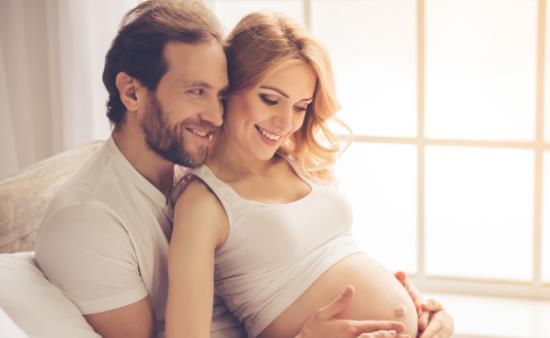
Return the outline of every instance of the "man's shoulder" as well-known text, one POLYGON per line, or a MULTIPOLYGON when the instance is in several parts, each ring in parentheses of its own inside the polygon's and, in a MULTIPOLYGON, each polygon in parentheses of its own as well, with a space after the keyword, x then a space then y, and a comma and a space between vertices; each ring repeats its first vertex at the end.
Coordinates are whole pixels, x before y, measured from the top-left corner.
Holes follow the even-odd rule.
POLYGON ((112 200, 118 197, 126 188, 125 186, 124 175, 117 175, 114 162, 105 147, 99 151, 96 155, 83 165, 83 167, 64 183, 55 194, 49 207, 48 214, 55 213, 64 208, 70 208, 89 207, 93 205, 98 206, 102 204, 110 205, 112 200))
POLYGON ((102 148, 97 154, 90 159, 70 178, 58 189, 52 199, 41 224, 39 233, 46 231, 63 228, 68 231, 90 223, 97 223, 97 226, 103 226, 106 220, 113 222, 117 221, 116 204, 112 203, 121 193, 121 182, 117 183, 109 156, 102 148))
POLYGON ((77 237, 81 236, 85 238, 95 233, 102 234, 106 234, 112 231, 120 231, 115 228, 123 228, 123 223, 115 211, 108 205, 100 201, 88 200, 90 201, 74 201, 71 203, 52 203, 45 216, 38 232, 37 243, 51 235, 54 237, 62 233, 66 236, 71 237, 77 237))

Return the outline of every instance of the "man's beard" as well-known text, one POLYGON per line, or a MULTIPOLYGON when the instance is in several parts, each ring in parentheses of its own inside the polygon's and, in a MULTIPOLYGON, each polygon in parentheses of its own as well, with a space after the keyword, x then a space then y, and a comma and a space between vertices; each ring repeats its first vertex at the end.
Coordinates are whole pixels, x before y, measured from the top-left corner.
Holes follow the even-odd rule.
POLYGON ((187 119, 171 127, 167 122, 166 115, 155 95, 151 93, 150 98, 150 105, 149 110, 141 122, 141 127, 144 133, 146 142, 150 149, 165 159, 176 164, 192 168, 199 166, 205 163, 208 153, 208 147, 201 145, 194 146, 195 151, 186 148, 185 143, 185 127, 190 126, 205 127, 209 129, 216 128, 208 122, 201 121, 194 123, 191 119, 187 119))

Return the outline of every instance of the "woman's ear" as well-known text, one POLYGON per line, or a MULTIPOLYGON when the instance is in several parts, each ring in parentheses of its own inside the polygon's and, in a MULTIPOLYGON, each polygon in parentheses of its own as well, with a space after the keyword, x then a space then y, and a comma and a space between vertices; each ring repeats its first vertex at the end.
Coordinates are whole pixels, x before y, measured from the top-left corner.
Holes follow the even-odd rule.
POLYGON ((117 88, 119 92, 120 99, 124 106, 126 107, 127 111, 136 111, 138 107, 138 102, 136 93, 139 85, 139 82, 134 78, 127 74, 123 72, 119 72, 116 76, 115 83, 117 88))

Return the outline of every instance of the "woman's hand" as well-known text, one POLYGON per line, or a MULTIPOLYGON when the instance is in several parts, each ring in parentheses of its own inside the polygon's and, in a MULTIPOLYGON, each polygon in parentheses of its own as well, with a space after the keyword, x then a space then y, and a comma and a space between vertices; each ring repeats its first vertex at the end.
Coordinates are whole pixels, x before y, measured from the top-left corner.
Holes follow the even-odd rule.
POLYGON ((429 314, 428 325, 424 331, 420 336, 420 338, 450 338, 454 332, 454 321, 452 317, 446 312, 440 303, 434 300, 430 299, 422 303, 422 308, 424 312, 429 314))
POLYGON ((367 320, 361 321, 338 319, 338 315, 344 311, 353 297, 354 290, 352 286, 348 286, 343 293, 334 299, 328 304, 311 316, 301 329, 299 333, 295 338, 395 338, 410 338, 410 336, 405 334, 401 334, 405 328, 402 323, 393 321, 383 321, 367 320))
POLYGON ((409 284, 406 277, 405 272, 399 271, 394 274, 395 276, 403 286, 406 290, 411 298, 415 306, 417 312, 418 318, 418 328, 419 332, 425 330, 426 326, 427 326, 429 314, 424 313, 422 306, 422 297, 416 288, 409 284))
POLYGON ((418 316, 418 324, 419 338, 450 338, 454 332, 454 323, 453 319, 444 309, 440 303, 432 299, 424 301, 416 288, 409 284, 404 273, 400 271, 395 273, 395 276, 405 288, 411 297, 417 310, 418 316))

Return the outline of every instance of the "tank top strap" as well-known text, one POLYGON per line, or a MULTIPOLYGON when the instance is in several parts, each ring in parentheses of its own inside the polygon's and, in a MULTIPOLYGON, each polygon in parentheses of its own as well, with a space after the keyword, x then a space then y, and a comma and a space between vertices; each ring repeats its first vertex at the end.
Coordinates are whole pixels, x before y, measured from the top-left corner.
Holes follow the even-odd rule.
MULTIPOLYGON (((215 175, 205 164, 199 167, 187 170, 186 174, 180 180, 175 186, 170 195, 170 204, 173 209, 178 198, 191 181, 193 177, 200 179, 214 194, 220 202, 224 208, 228 217, 229 222, 232 223, 233 217, 233 210, 239 202, 239 197, 233 189, 229 185, 218 178, 215 175)), ((173 214, 170 215, 173 220, 173 214)))

